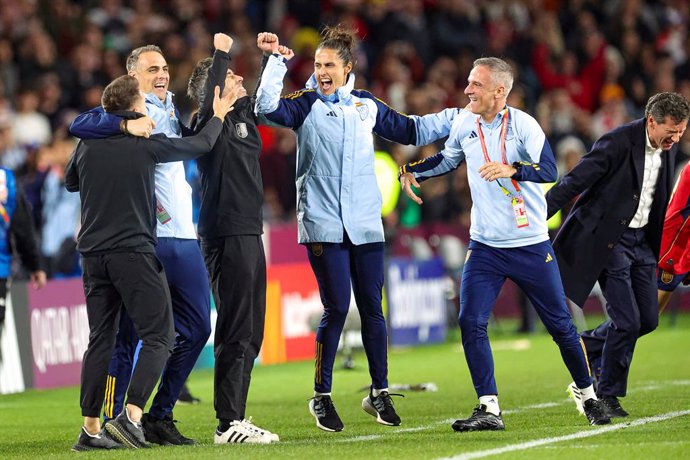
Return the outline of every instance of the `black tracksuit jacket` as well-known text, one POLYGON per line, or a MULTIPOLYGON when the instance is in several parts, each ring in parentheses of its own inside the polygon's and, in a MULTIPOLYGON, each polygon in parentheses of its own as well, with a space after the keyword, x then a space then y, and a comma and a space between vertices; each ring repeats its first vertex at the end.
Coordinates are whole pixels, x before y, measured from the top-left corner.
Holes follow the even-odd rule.
MULTIPOLYGON (((238 235, 261 235, 263 231, 262 207, 263 203, 263 185, 259 161, 262 145, 254 112, 254 96, 238 99, 233 110, 226 115, 221 135, 209 154, 197 160, 201 181, 201 203, 198 227, 199 235, 206 240, 238 235)), ((197 115, 192 123, 192 129, 197 132, 203 127, 213 115, 212 97, 215 86, 219 86, 222 92, 230 59, 229 54, 216 49, 213 58, 213 63, 209 71, 205 89, 206 96, 197 115)))
MULTIPOLYGON (((66 168, 65 185, 68 191, 81 193, 81 227, 78 237, 77 250, 83 254, 95 254, 107 252, 153 252, 156 241, 156 228, 154 176, 155 164, 192 159, 210 151, 220 132, 222 125, 220 119, 212 118, 197 136, 182 138, 168 138, 161 134, 148 138, 128 136, 123 134, 101 139, 81 140, 75 149, 66 168)), ((111 112, 128 119, 138 118, 142 114, 126 111, 111 112)))

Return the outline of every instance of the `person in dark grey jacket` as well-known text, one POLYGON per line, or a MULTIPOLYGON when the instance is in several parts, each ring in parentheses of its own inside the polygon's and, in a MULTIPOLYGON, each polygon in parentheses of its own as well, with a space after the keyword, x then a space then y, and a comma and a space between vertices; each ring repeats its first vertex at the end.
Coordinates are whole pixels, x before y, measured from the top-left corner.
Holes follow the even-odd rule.
MULTIPOLYGON (((197 161, 201 179, 201 202, 198 230, 218 314, 215 331, 214 344, 215 355, 214 406, 219 423, 214 438, 214 443, 267 443, 279 441, 279 436, 253 424, 245 413, 252 369, 263 340, 266 303, 266 260, 262 241, 263 225, 262 213, 263 197, 263 185, 259 160, 262 145, 257 126, 258 121, 253 109, 255 97, 249 97, 243 87, 234 110, 226 116, 221 134, 212 151, 197 161)), ((243 78, 229 69, 230 55, 233 39, 225 34, 219 33, 214 36, 215 56, 200 61, 195 68, 188 84, 188 96, 199 104, 199 110, 191 125, 197 133, 207 124, 213 115, 211 93, 216 85, 221 88, 242 85, 243 78)), ((265 45, 263 51, 270 52, 270 47, 265 45)))
MULTIPOLYGON (((221 130, 223 119, 236 99, 237 91, 235 87, 223 98, 218 97, 218 88, 214 99, 214 117, 197 136, 174 140, 158 134, 147 138, 118 135, 103 139, 81 140, 67 165, 65 184, 67 190, 80 193, 82 224, 78 237, 77 248, 82 256, 84 288, 90 327, 89 343, 83 359, 81 394, 80 399, 84 424, 73 450, 109 449, 119 447, 118 443, 101 433, 99 414, 104 399, 107 370, 113 347, 122 304, 133 321, 142 346, 128 391, 126 409, 106 426, 109 434, 125 446, 135 448, 148 447, 140 423, 143 409, 160 375, 174 343, 174 333, 170 296, 162 265, 156 257, 154 171, 156 163, 177 161, 194 158, 210 151, 221 130)), ((146 107, 136 79, 130 76, 123 76, 114 80, 104 91, 102 105, 106 111, 120 115, 127 121, 146 115, 146 107)))

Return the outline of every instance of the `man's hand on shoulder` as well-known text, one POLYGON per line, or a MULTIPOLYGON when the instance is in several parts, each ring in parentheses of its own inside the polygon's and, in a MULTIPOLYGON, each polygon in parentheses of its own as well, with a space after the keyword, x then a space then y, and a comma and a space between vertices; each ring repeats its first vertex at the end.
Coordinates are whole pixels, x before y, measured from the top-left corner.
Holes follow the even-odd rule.
POLYGON ((144 116, 136 119, 127 119, 123 120, 124 126, 123 133, 138 137, 143 137, 148 138, 151 134, 156 125, 154 121, 148 116, 144 116))

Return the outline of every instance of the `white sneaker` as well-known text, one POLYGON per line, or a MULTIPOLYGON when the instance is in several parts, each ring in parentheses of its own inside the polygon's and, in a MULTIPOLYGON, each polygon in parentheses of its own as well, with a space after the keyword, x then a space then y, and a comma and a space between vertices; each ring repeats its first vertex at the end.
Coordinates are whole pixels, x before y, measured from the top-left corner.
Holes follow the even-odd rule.
POLYGON ((243 424, 251 430, 255 431, 264 436, 269 438, 270 442, 279 442, 279 437, 278 435, 267 430, 263 428, 256 426, 252 421, 251 415, 249 418, 241 421, 242 425, 243 424))
POLYGON ((244 421, 234 421, 230 423, 230 428, 224 432, 216 431, 214 437, 214 444, 239 443, 247 443, 268 444, 271 442, 270 438, 259 433, 258 430, 252 429, 245 425, 244 421))
POLYGON ((573 381, 568 386, 566 390, 570 398, 575 402, 576 408, 580 414, 584 415, 585 414, 582 396, 581 390, 580 390, 573 381))

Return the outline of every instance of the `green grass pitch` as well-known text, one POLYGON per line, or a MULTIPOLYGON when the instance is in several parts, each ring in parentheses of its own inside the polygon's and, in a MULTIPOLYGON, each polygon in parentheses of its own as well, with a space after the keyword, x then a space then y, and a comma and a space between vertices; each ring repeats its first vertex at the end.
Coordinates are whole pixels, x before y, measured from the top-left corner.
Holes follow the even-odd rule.
POLYGON ((690 450, 690 315, 685 314, 672 329, 664 316, 659 329, 638 342, 631 372, 628 396, 621 401, 631 416, 606 427, 590 427, 567 398, 565 390, 570 378, 550 337, 543 333, 528 336, 511 334, 515 324, 503 321, 491 331, 500 401, 506 426, 506 432, 456 433, 449 426, 455 418, 469 416, 476 400, 456 330, 452 331, 448 344, 389 350, 390 384, 433 382, 439 387, 437 392, 404 392, 406 397, 393 399, 404 423, 399 427, 381 426, 361 409, 362 389, 369 381, 365 355, 357 353, 355 370, 335 369, 333 398, 346 429, 340 433, 327 433, 317 429, 307 409, 307 399, 312 395, 312 362, 255 367, 247 411, 257 425, 279 434, 282 442, 269 445, 212 445, 215 424, 212 399, 212 371, 195 371, 190 380, 191 391, 203 400, 200 405, 176 407, 175 414, 180 432, 199 441, 194 447, 158 447, 144 451, 77 453, 69 451, 80 428, 79 391, 77 387, 0 396, 0 458, 164 458, 319 459, 384 459, 493 458, 528 459, 539 458, 578 459, 686 459, 690 450))

